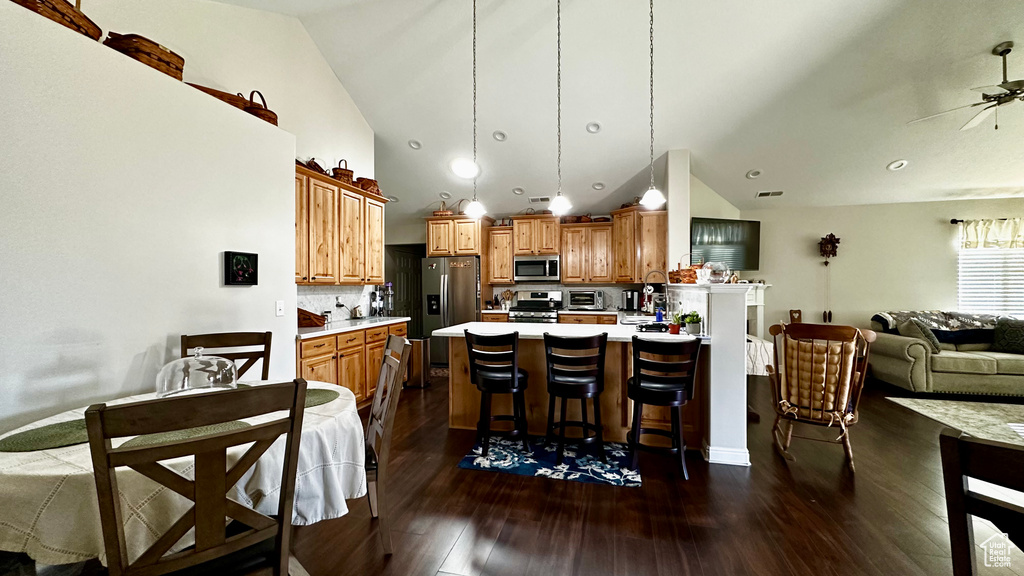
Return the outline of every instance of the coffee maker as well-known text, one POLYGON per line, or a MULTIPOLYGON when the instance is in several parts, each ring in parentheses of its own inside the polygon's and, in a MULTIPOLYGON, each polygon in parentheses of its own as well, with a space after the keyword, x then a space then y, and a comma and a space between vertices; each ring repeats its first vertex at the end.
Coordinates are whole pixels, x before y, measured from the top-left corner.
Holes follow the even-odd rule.
POLYGON ((639 308, 639 290, 622 290, 620 309, 624 311, 637 311, 639 308))

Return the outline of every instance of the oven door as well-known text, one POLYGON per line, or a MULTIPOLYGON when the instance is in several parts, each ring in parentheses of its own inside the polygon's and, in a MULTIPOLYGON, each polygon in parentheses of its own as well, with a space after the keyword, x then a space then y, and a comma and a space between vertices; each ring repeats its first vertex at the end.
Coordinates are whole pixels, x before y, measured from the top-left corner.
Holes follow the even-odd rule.
POLYGON ((560 263, 559 256, 523 256, 514 258, 514 281, 549 281, 556 282, 560 280, 560 263))
POLYGON ((601 291, 585 291, 571 290, 569 293, 569 299, 568 308, 571 310, 603 310, 603 300, 601 291))

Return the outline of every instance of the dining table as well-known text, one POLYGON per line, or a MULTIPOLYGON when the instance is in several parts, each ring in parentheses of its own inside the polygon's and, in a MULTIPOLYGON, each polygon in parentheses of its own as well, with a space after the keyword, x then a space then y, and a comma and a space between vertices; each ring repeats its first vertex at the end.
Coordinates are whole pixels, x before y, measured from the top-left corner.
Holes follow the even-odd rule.
MULTIPOLYGON (((0 551, 23 553, 41 565, 69 564, 97 558, 106 566, 98 502, 88 442, 64 447, 24 452, 0 452, 0 551)), ((307 380, 308 389, 335 390, 339 395, 326 403, 305 408, 301 434, 294 497, 292 524, 301 526, 344 516, 348 511, 346 500, 366 495, 364 434, 355 397, 349 389, 328 383, 307 380)), ((192 502, 133 470, 125 468, 117 471, 121 506, 125 520, 125 533, 130 559, 140 555, 190 507, 192 502)), ((242 477, 228 493, 228 497, 263 514, 276 515, 285 450, 285 439, 282 435, 242 477)), ((85 406, 40 420, 1 435, 1 439, 35 428, 84 418, 85 406)), ((162 462, 188 478, 193 478, 193 458, 187 457, 162 462)), ((155 399, 155 393, 125 397, 106 402, 111 405, 155 399)), ((228 467, 238 460, 250 444, 228 449, 228 467)), ((280 412, 242 420, 251 425, 281 417, 280 412)), ((191 531, 173 550, 179 550, 192 544, 191 531)), ((272 381, 244 382, 256 387, 272 381)))

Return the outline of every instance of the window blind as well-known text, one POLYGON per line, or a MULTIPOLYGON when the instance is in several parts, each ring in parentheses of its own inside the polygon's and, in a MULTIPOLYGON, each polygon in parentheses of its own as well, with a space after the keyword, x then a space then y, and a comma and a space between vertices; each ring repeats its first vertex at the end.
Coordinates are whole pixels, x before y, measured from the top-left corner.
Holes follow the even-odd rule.
POLYGON ((977 248, 971 249, 959 249, 958 268, 958 310, 965 312, 999 314, 1024 317, 1024 249, 977 248))

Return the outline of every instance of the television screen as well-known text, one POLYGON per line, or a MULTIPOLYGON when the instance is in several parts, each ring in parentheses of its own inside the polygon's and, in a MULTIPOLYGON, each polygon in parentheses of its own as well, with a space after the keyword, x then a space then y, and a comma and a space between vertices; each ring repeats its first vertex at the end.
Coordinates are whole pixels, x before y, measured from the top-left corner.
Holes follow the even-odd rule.
POLYGON ((724 262, 730 270, 757 270, 759 266, 759 252, 760 222, 736 220, 704 218, 691 218, 691 264, 714 262, 724 262))

